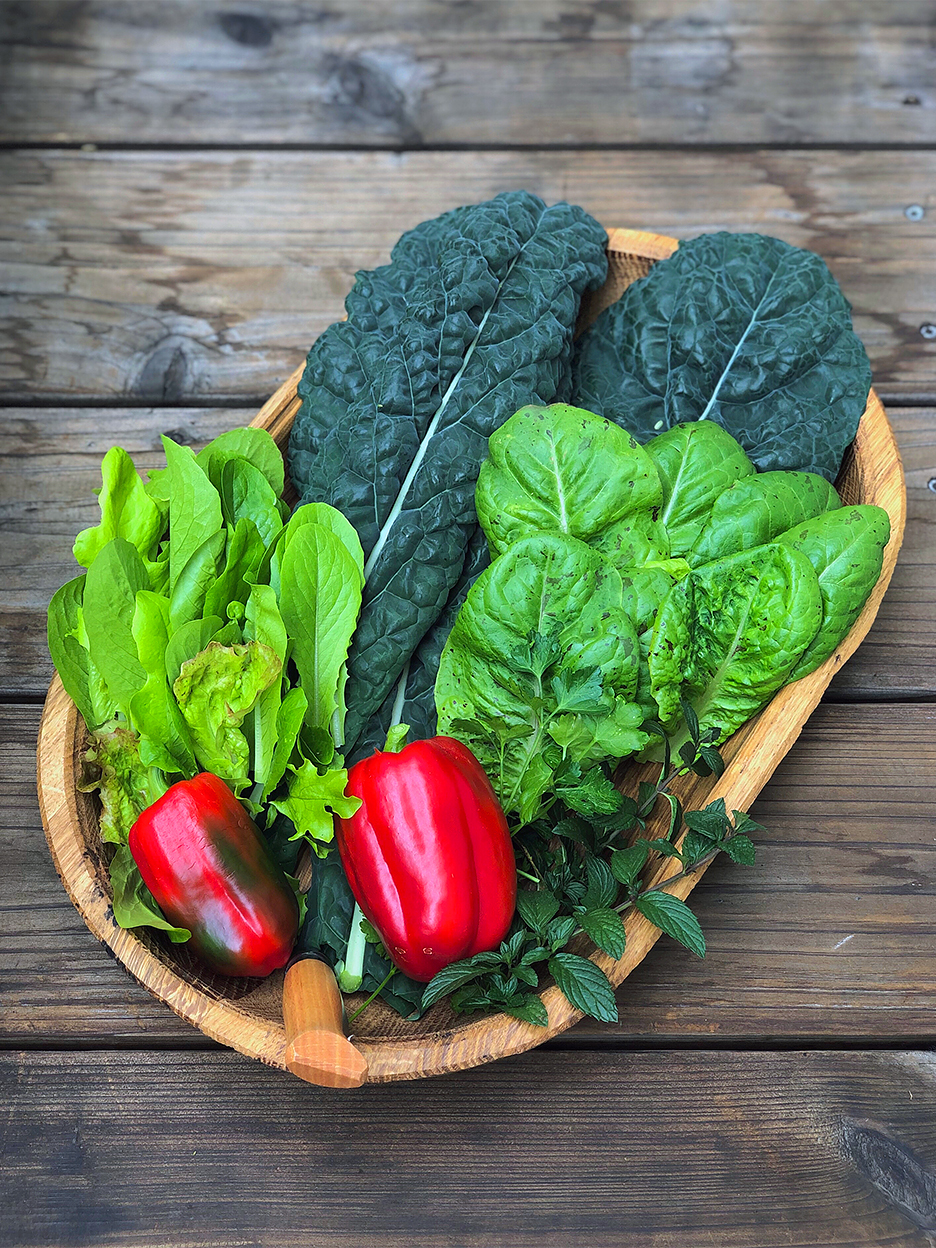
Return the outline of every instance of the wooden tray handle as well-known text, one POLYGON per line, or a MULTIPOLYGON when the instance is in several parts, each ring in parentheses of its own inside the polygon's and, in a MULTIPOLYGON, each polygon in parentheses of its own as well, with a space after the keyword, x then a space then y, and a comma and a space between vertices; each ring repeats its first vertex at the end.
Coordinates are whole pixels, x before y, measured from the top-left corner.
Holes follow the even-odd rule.
POLYGON ((285 1063, 288 1070, 301 1079, 323 1087, 348 1088, 361 1086, 367 1077, 367 1061, 344 1034, 344 1014, 341 994, 333 971, 327 963, 314 954, 302 957, 289 965, 285 974, 283 994, 283 1010, 286 1039, 285 1063))

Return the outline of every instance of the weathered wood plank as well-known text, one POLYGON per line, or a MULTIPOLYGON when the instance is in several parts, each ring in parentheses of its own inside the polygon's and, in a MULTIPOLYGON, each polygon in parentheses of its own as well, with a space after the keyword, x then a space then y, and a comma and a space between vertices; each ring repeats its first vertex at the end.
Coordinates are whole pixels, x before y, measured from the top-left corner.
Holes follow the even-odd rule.
POLYGON ((316 1244, 316 1248, 487 1246, 629 1248, 716 1244, 721 1248, 776 1248, 780 1245, 919 1248, 936 1228, 936 1056, 927 1052, 750 1054, 700 1053, 535 1053, 441 1079, 341 1093, 320 1091, 233 1054, 11 1053, 0 1057, 5 1122, 0 1227, 9 1248, 39 1245, 203 1246, 316 1244))
MULTIPOLYGON (((779 1037, 789 1042, 906 1038, 926 1043, 936 1042, 936 931, 932 922, 936 889, 936 706, 843 705, 821 707, 752 810, 768 830, 761 835, 757 866, 743 869, 724 862, 711 868, 692 897, 710 947, 702 962, 664 938, 618 993, 622 1021, 614 1028, 583 1021, 562 1043, 725 1042, 779 1037)), ((68 1042, 151 1045, 202 1043, 202 1039, 130 980, 89 934, 61 888, 42 836, 35 796, 34 747, 39 708, 6 707, 0 724, 0 845, 6 881, 0 911, 0 1041, 8 1045, 68 1042)))
POLYGON ((528 187, 548 200, 575 199, 607 225, 631 225, 683 237, 718 228, 764 231, 817 251, 827 259, 855 308, 855 322, 872 358, 876 387, 884 400, 932 395, 936 342, 922 337, 919 327, 936 322, 932 273, 936 264, 936 152, 649 152, 224 153, 40 152, 0 156, 3 231, 0 248, 4 279, 0 326, 7 342, 0 355, 0 400, 103 398, 184 404, 209 396, 214 400, 264 400, 300 362, 313 339, 338 316, 356 270, 384 262, 401 231, 454 205, 484 199, 507 188, 528 187), (909 205, 931 206, 920 221, 904 215, 909 205))
POLYGON ((2 137, 18 142, 313 144, 419 147, 432 144, 898 143, 933 142, 935 56, 931 39, 931 6, 924 0, 841 0, 833 6, 791 0, 779 6, 739 0, 690 12, 680 0, 641 0, 640 5, 596 0, 488 0, 442 5, 419 0, 397 0, 391 23, 380 0, 361 0, 330 7, 270 2, 254 10, 205 2, 51 3, 0 6, 0 30, 6 50, 2 137))
MULTIPOLYGON (((79 572, 70 554, 76 531, 97 521, 98 510, 93 491, 100 483, 100 460, 110 445, 124 445, 142 471, 162 463, 161 432, 195 446, 252 417, 251 409, 144 408, 60 409, 12 408, 0 413, 0 575, 6 588, 0 607, 0 695, 43 692, 53 673, 45 642, 45 611, 53 591, 79 572)), ((926 484, 936 477, 936 408, 890 410, 908 477, 909 521, 896 573, 871 634, 831 685, 831 696, 857 699, 936 694, 936 546, 931 539, 936 516, 936 495, 926 484)))

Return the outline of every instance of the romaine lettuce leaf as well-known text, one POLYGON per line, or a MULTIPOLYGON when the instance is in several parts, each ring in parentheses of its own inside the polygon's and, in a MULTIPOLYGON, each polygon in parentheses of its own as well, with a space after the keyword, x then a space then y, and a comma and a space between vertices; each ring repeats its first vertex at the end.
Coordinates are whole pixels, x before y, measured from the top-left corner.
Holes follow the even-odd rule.
POLYGON ((737 481, 716 499, 705 525, 687 557, 694 567, 731 554, 767 543, 787 529, 842 506, 835 487, 817 474, 782 471, 757 473, 737 481))
POLYGON ((462 739, 478 756, 506 810, 526 822, 538 817, 561 782, 564 765, 594 765, 627 744, 622 754, 641 748, 648 738, 639 731, 640 712, 631 709, 638 676, 638 646, 633 624, 622 606, 621 576, 599 553, 573 537, 541 533, 517 543, 492 563, 471 588, 443 651, 436 687, 439 732, 462 739))
POLYGON ((790 674, 789 680, 798 679, 812 671, 828 658, 852 627, 880 575, 884 549, 890 537, 890 521, 886 511, 874 505, 855 505, 821 515, 782 534, 777 540, 804 554, 816 572, 822 597, 822 624, 817 634, 790 674))
MULTIPOLYGON (((806 556, 786 545, 775 543, 727 557, 695 570, 672 589, 663 604, 653 630, 648 659, 652 690, 664 726, 677 726, 683 698, 695 709, 702 732, 716 729, 721 742, 759 711, 788 680, 793 668, 820 629, 822 604, 817 575, 806 556)), ((676 734, 675 749, 687 738, 676 734)))

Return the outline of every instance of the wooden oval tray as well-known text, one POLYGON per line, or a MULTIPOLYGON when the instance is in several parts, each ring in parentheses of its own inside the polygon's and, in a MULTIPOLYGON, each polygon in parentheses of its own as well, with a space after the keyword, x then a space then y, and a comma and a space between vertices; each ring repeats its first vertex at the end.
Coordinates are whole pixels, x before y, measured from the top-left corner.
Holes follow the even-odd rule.
MULTIPOLYGON (((43 822, 55 865, 69 895, 90 929, 149 991, 208 1036, 272 1066, 285 1068, 281 972, 263 980, 232 980, 207 974, 181 945, 164 944, 155 934, 128 932, 114 922, 104 847, 99 837, 95 799, 76 790, 75 777, 86 730, 57 676, 51 684, 42 719, 38 744, 38 789, 43 822)), ((799 734, 832 677, 869 631, 892 575, 905 525, 906 497, 901 460, 885 411, 873 391, 837 484, 845 503, 875 503, 888 511, 892 528, 879 580, 857 622, 835 653, 814 673, 783 689, 760 715, 737 732, 723 750, 728 766, 720 780, 685 777, 678 796, 695 807, 723 796, 728 809, 747 810, 799 734)), ((423 1077, 458 1070, 529 1049, 564 1030, 582 1017, 553 985, 540 994, 550 1016, 547 1029, 524 1024, 504 1014, 465 1020, 440 1001, 417 1023, 407 1023, 381 1002, 375 1002, 358 1018, 354 1040, 367 1058, 371 1082, 423 1077)), ((609 233, 609 278, 582 308, 582 328, 636 279, 646 274, 655 260, 670 256, 678 244, 676 239, 620 228, 609 233)), ((634 911, 626 917, 627 952, 619 962, 583 945, 618 986, 648 953, 661 932, 634 911)), ((296 394, 301 367, 269 400, 252 423, 268 428, 283 449, 299 403, 296 394)), ((679 869, 671 858, 649 865, 646 881, 656 883, 679 869)), ((673 884, 671 893, 685 899, 701 875, 700 871, 673 884)), ((635 765, 624 765, 618 777, 631 790, 642 775, 635 765)))

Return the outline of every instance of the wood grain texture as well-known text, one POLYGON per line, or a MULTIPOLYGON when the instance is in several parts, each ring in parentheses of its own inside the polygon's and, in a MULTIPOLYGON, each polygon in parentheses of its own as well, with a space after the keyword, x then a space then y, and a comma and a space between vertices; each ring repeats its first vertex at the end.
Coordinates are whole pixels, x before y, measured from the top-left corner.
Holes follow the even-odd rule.
POLYGON ((923 0, 785 0, 781 5, 745 0, 695 7, 673 0, 473 0, 453 4, 395 0, 391 18, 381 0, 357 0, 332 6, 277 2, 254 6, 185 0, 139 3, 96 2, 0 5, 0 39, 6 47, 1 134, 7 141, 350 145, 417 147, 436 144, 808 143, 932 143, 935 105, 931 6, 923 0))
MULTIPOLYGON (((237 408, 147 408, 9 408, 0 413, 0 577, 6 589, 0 604, 0 695, 45 693, 53 672, 45 641, 45 610, 54 590, 80 572, 70 553, 76 532, 96 522, 98 510, 93 490, 100 485, 100 461, 113 443, 127 448, 143 472, 163 463, 160 432, 197 448, 227 428, 248 422, 252 412, 237 408)), ((906 471, 908 490, 908 523, 894 578, 867 640, 830 685, 831 696, 859 700, 936 695, 936 494, 927 484, 936 478, 936 408, 888 408, 906 471)))
POLYGON ((0 402, 92 399, 185 406, 201 399, 262 402, 301 363, 311 343, 341 312, 356 270, 385 262, 401 231, 456 205, 483 200, 505 189, 525 187, 551 201, 570 198, 604 221, 685 237, 717 229, 761 231, 816 251, 827 260, 855 309, 855 324, 871 355, 875 385, 884 400, 936 398, 936 341, 921 337, 920 325, 936 323, 933 274, 936 264, 936 152, 696 152, 177 153, 41 151, 0 153, 0 254, 5 292, 0 299, 0 402), (923 206, 922 220, 907 219, 905 207, 923 206))
MULTIPOLYGON (((213 1038, 271 1065, 284 1065, 281 975, 261 981, 232 981, 208 975, 184 946, 166 946, 151 933, 130 933, 116 925, 110 903, 108 873, 93 803, 76 789, 77 761, 86 741, 86 730, 57 676, 45 702, 37 752, 39 805, 52 856, 65 888, 90 928, 157 998, 213 1038)), ((891 532, 879 578, 855 624, 827 661, 811 674, 780 690, 761 714, 737 731, 723 750, 728 767, 720 778, 682 777, 676 789, 688 809, 719 798, 731 809, 747 810, 799 733, 837 670, 855 650, 870 628, 891 578, 905 529, 906 497, 901 461, 883 408, 872 389, 853 444, 845 458, 837 483, 844 503, 875 503, 889 513, 891 532)), ((367 1062, 369 1082, 418 1078, 463 1069, 530 1048, 568 1029, 581 1015, 554 984, 539 992, 550 1021, 542 1028, 502 1014, 467 1021, 452 1014, 445 1001, 433 1006, 418 1023, 406 1023, 377 1000, 357 1020, 355 1043, 367 1062)), ((676 250, 676 239, 619 229, 610 230, 607 282, 583 308, 580 321, 586 323, 656 261, 676 250)), ((590 955, 615 986, 622 983, 650 951, 661 932, 635 910, 624 915, 628 949, 618 961, 592 948, 590 955)), ((284 446, 296 407, 296 373, 263 406, 253 424, 268 430, 284 446)), ((682 899, 690 894, 706 868, 681 878, 673 858, 650 863, 644 874, 646 885, 657 886, 674 876, 669 892, 682 899)), ((623 787, 636 793, 637 781, 656 771, 628 763, 618 773, 623 787)))
MULTIPOLYGON (((694 892, 692 903, 706 934, 709 950, 703 962, 665 938, 617 992, 621 1023, 607 1028, 585 1019, 561 1039, 564 1044, 831 1042, 936 1041, 936 705, 820 705, 751 811, 768 830, 759 835, 757 865, 743 869, 719 859, 694 892)), ((143 1047, 212 1047, 210 1042, 143 991, 89 934, 61 887, 47 850, 36 803, 34 752, 40 708, 7 706, 0 716, 0 854, 5 880, 0 906, 0 1046, 72 1044, 143 1047)))
POLYGON ((676 1245, 728 1248, 924 1248, 936 1227, 936 1057, 931 1053, 656 1054, 539 1053, 418 1085, 366 1087, 336 1096, 228 1054, 101 1054, 7 1054, 0 1057, 0 1084, 5 1112, 3 1177, 0 1181, 0 1235, 9 1248, 119 1245, 123 1248, 232 1248, 236 1245, 331 1248, 671 1248, 676 1245))

